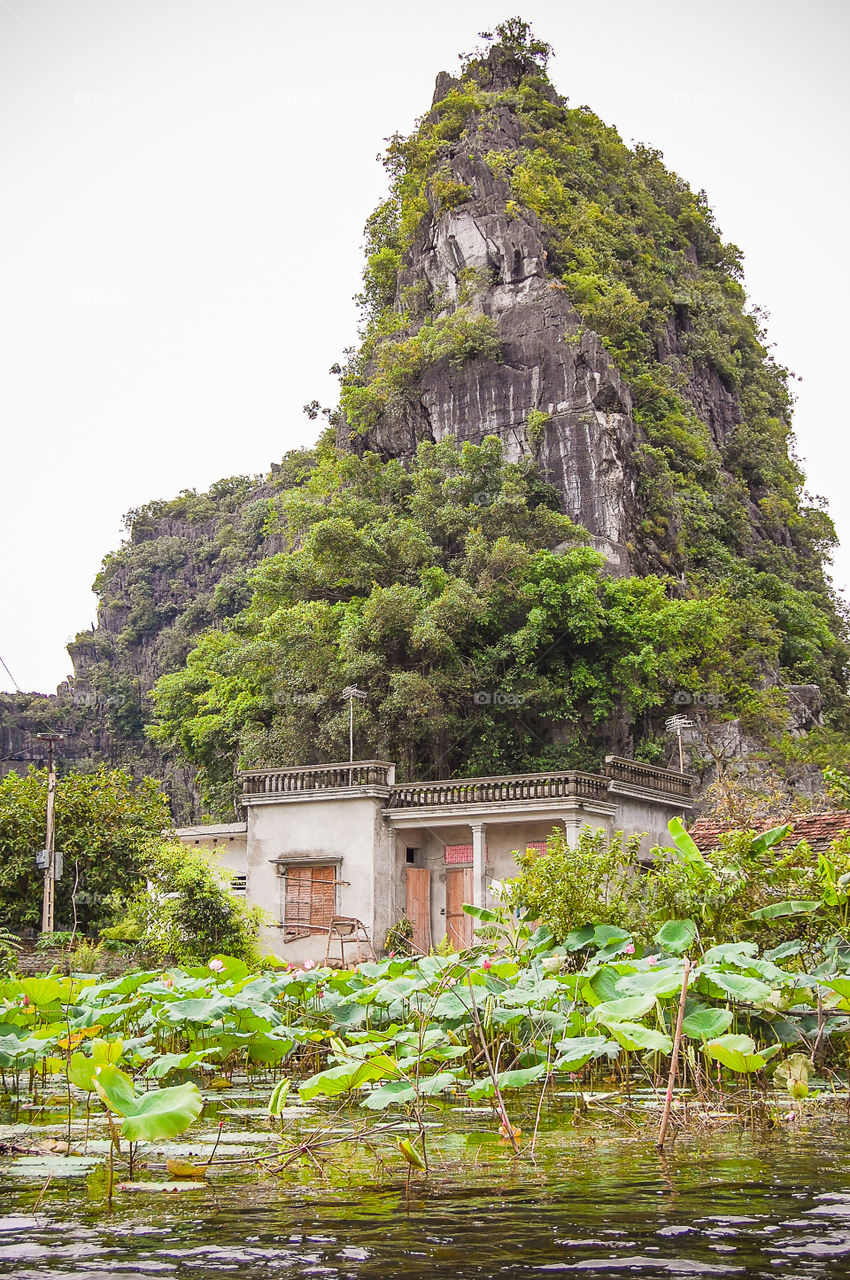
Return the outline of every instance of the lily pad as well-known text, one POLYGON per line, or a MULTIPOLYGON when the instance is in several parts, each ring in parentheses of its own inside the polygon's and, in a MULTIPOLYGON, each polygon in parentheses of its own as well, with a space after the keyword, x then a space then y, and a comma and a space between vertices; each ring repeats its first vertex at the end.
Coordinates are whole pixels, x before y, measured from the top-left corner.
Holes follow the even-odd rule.
POLYGON ((204 1182, 183 1180, 175 1182, 125 1182, 117 1184, 116 1190, 120 1192, 150 1194, 158 1194, 163 1193, 170 1194, 191 1191, 203 1191, 208 1189, 208 1184, 204 1182))
POLYGON ((89 1155, 85 1156, 20 1156, 4 1168, 5 1175, 44 1182, 49 1176, 52 1180, 63 1179, 84 1178, 94 1169, 103 1163, 100 1157, 89 1155))

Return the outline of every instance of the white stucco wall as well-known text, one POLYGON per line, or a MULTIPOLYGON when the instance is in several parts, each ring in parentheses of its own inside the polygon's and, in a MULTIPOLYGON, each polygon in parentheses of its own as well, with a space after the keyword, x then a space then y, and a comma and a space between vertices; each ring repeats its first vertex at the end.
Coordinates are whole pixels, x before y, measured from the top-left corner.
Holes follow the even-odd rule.
POLYGON ((392 837, 381 815, 382 798, 352 794, 314 799, 308 797, 249 806, 247 860, 248 896, 274 918, 276 924, 262 929, 262 941, 273 953, 296 963, 308 958, 319 960, 325 956, 328 935, 323 932, 285 944, 281 930, 284 882, 277 872, 276 859, 319 863, 336 860, 338 885, 336 892, 336 913, 361 919, 379 951, 382 945, 391 914, 392 837))
POLYGON ((616 799, 618 807, 617 818, 610 823, 610 831, 621 830, 627 835, 637 832, 642 833, 640 852, 640 859, 648 862, 651 849, 656 845, 666 846, 671 844, 667 823, 674 816, 682 816, 683 810, 673 802, 666 804, 659 803, 647 804, 642 798, 625 795, 614 795, 611 799, 616 799))
POLYGON ((237 875, 245 875, 247 867, 247 823, 178 828, 175 833, 182 843, 209 854, 214 863, 237 875))

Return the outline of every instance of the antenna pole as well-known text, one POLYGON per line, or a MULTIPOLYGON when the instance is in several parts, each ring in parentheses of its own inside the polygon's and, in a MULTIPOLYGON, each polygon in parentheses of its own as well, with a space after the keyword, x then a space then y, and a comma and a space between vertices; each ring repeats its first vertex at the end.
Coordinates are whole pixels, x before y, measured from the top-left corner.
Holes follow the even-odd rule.
POLYGON ((342 692, 343 699, 347 700, 349 704, 349 760, 351 764, 354 760, 354 739, 353 735, 354 725, 354 716, 353 711, 355 699, 365 700, 368 696, 365 692, 357 688, 356 685, 349 685, 342 692))

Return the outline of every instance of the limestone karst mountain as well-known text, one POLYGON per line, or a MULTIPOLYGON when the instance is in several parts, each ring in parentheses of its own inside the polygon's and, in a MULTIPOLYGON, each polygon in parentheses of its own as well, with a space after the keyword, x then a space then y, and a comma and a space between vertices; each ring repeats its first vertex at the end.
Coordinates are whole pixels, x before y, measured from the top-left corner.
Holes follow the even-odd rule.
MULTIPOLYGON (((666 640, 632 637, 634 665, 657 681, 637 712, 618 689, 600 699, 601 658, 585 686, 566 674, 588 660, 575 645, 556 652, 547 640, 514 671, 506 637, 481 640, 479 617, 451 638, 457 681, 440 684, 459 724, 477 671, 498 669, 537 714, 523 745, 503 732, 495 712, 480 734, 493 753, 451 757, 451 770, 535 767, 535 762, 583 761, 609 744, 659 760, 670 747, 662 729, 683 680, 687 696, 709 688, 713 701, 692 706, 705 731, 693 747, 693 766, 710 765, 711 713, 739 754, 757 750, 787 764, 793 742, 827 718, 826 749, 842 752, 847 719, 845 627, 823 566, 834 532, 822 508, 808 498, 791 443, 789 376, 771 357, 757 312, 746 305, 740 252, 721 238, 704 193, 695 193, 647 146, 629 147, 587 107, 570 105, 547 78, 548 48, 518 19, 504 24, 455 76, 439 74, 432 104, 409 136, 393 138, 388 149, 389 194, 367 223, 362 333, 341 374, 341 396, 316 450, 290 456, 267 479, 230 481, 131 513, 127 543, 106 561, 96 584, 101 602, 97 627, 71 643, 76 678, 50 703, 6 699, 1 711, 8 754, 25 757, 38 716, 65 722, 81 764, 105 758, 166 776, 181 815, 198 811, 192 773, 213 740, 219 779, 231 773, 239 753, 277 752, 281 763, 307 747, 325 758, 340 750, 333 690, 372 671, 375 752, 400 751, 390 728, 404 680, 429 678, 433 658, 410 631, 403 647, 351 657, 351 636, 362 623, 364 602, 397 588, 431 605, 440 573, 472 593, 479 583, 453 550, 430 562, 410 545, 399 561, 390 535, 375 555, 332 584, 310 541, 330 508, 356 549, 385 501, 406 518, 416 503, 396 478, 372 507, 361 493, 346 510, 344 458, 373 455, 411 470, 422 442, 501 440, 503 455, 543 481, 535 499, 571 520, 605 560, 591 586, 600 617, 611 605, 605 581, 654 580, 660 601, 681 602, 691 619, 705 606, 702 643, 665 668, 680 625, 672 619, 666 640), (293 658, 295 642, 270 622, 286 609, 339 609, 324 672, 310 673, 293 658), (172 672, 166 729, 155 745, 146 736, 155 682, 172 672), (748 661, 721 666, 711 648, 739 644, 748 661), (300 689, 297 706, 281 698, 282 672, 300 689), (581 732, 581 753, 570 754, 570 734, 581 732), (546 696, 528 682, 536 664, 546 696)), ((452 517, 467 536, 486 525, 487 491, 469 493, 452 517)))
POLYGON ((571 107, 546 77, 547 48, 517 19, 499 28, 500 42, 467 61, 460 78, 439 74, 432 106, 408 139, 394 138, 388 156, 392 193, 369 222, 365 338, 344 376, 340 443, 409 459, 420 439, 501 437, 510 457, 532 456, 562 495, 565 512, 583 526, 617 569, 725 572, 738 554, 764 570, 789 574, 801 585, 822 589, 819 555, 831 529, 819 510, 806 508, 800 471, 789 455, 790 404, 785 371, 775 365, 763 343, 757 314, 746 310, 739 250, 722 242, 703 194, 696 195, 647 147, 629 148, 586 107, 571 107))

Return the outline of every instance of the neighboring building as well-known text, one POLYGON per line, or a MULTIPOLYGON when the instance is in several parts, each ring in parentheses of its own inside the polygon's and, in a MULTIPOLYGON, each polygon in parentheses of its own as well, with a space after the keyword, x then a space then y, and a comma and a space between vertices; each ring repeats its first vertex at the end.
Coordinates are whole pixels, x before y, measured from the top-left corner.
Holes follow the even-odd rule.
POLYGON ((247 856, 247 823, 242 822, 229 824, 209 824, 180 828, 176 833, 183 843, 197 848, 206 853, 213 854, 215 862, 229 873, 231 891, 240 896, 247 896, 246 860, 247 856))
MULTIPOLYGON (((791 827, 789 834, 779 847, 786 849, 806 840, 814 852, 824 852, 835 839, 850 833, 850 810, 791 815, 787 820, 791 827)), ((690 834, 702 852, 718 847, 721 836, 737 828, 735 824, 700 819, 691 827, 690 834)), ((776 819, 755 824, 755 828, 759 834, 780 825, 776 819)))
POLYGON ((214 851, 228 871, 243 879, 247 899, 263 907, 276 923, 264 930, 264 941, 276 954, 298 961, 325 956, 332 919, 341 916, 360 921, 379 951, 389 927, 405 914, 413 921, 415 945, 426 951, 447 935, 459 947, 471 940, 471 918, 462 911, 463 903, 489 904, 491 883, 516 875, 515 850, 544 845, 549 832, 558 827, 572 843, 583 826, 642 834, 642 853, 668 840, 668 819, 691 812, 691 777, 618 757, 608 757, 602 774, 568 771, 396 785, 393 763, 368 761, 244 772, 242 776, 246 823, 184 828, 177 833, 183 842, 214 851))

